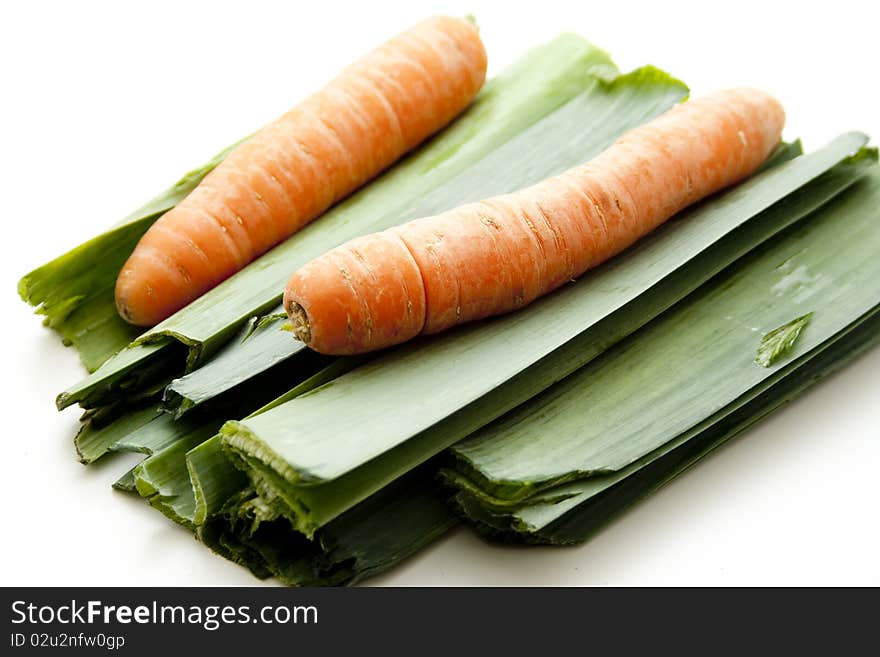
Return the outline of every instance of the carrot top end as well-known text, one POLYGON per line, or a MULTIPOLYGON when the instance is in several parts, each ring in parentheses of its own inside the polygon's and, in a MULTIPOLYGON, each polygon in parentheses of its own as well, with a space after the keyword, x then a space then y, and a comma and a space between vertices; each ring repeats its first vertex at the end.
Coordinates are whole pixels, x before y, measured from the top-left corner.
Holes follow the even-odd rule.
POLYGON ((288 308, 288 314, 290 318, 290 329, 296 338, 306 344, 309 344, 311 337, 310 325, 307 313, 303 307, 295 301, 290 301, 288 308))

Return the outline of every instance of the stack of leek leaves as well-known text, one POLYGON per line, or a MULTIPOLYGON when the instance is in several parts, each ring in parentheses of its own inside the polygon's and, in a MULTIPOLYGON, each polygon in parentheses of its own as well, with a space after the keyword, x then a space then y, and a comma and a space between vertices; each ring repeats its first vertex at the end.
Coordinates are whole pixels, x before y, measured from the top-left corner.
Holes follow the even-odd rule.
POLYGON ((685 85, 651 66, 621 75, 605 53, 571 34, 533 51, 488 84, 472 108, 443 133, 359 193, 127 347, 132 331, 117 319, 111 294, 115 275, 134 243, 156 217, 179 201, 223 156, 187 176, 114 229, 26 276, 19 290, 79 352, 91 375, 59 396, 59 407, 79 403, 87 410, 76 442, 81 461, 92 462, 110 451, 131 450, 152 455, 116 483, 136 491, 219 553, 265 575, 293 584, 348 583, 387 568, 439 536, 458 521, 445 499, 452 494, 455 508, 493 536, 555 543, 578 541, 612 512, 670 478, 705 453, 870 344, 873 297, 870 229, 880 184, 864 135, 848 133, 813 154, 801 155, 799 144, 781 145, 761 174, 679 216, 609 264, 522 311, 396 348, 372 357, 325 359, 306 350, 284 330, 278 295, 290 270, 346 239, 471 200, 523 187, 591 158, 626 130, 657 115, 687 96, 685 85), (758 334, 803 311, 813 314, 767 338, 769 369, 753 363, 758 334), (822 226, 845 221, 847 237, 824 251, 822 226), (631 394, 629 387, 654 375, 658 388, 631 394), (855 277, 846 266, 856 258, 865 258, 864 272, 855 277), (671 360, 680 380, 657 375, 671 360), (98 252, 107 254, 105 266, 91 266, 98 252), (791 358, 782 354, 802 331, 791 358), (719 385, 694 387, 700 376, 719 385), (664 403, 643 404, 646 393, 664 403))
POLYGON ((862 175, 849 189, 815 210, 808 218, 756 249, 637 332, 612 347, 581 369, 451 448, 454 459, 442 471, 444 479, 456 489, 455 503, 479 528, 498 538, 562 544, 582 541, 618 511, 671 479, 702 457, 880 340, 880 230, 880 175, 875 152, 864 151, 828 172, 821 184, 836 187, 862 175))

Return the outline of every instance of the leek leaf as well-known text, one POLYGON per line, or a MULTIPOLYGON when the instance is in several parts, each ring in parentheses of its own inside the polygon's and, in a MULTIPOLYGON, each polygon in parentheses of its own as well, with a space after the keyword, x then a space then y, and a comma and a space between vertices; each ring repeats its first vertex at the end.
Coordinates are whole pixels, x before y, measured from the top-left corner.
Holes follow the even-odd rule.
POLYGON ((131 468, 118 478, 112 485, 113 488, 120 491, 131 493, 136 493, 136 485, 134 473, 134 468, 131 468))
POLYGON ((675 477, 729 439, 745 431, 784 403, 792 400, 823 379, 880 342, 880 315, 875 311, 851 329, 822 346, 808 359, 773 376, 766 387, 724 409, 647 456, 618 471, 558 486, 547 500, 521 506, 513 512, 504 500, 497 505, 457 472, 441 471, 447 481, 460 489, 454 499, 459 508, 478 529, 495 539, 536 543, 567 544, 584 541, 617 513, 675 477), (554 496, 564 501, 552 502, 554 496))
POLYGON ((196 530, 198 537, 214 551, 249 568, 259 577, 275 576, 286 585, 347 585, 386 570, 435 540, 458 523, 457 518, 436 489, 432 477, 433 463, 428 463, 396 481, 348 511, 323 528, 313 541, 293 531, 288 523, 263 507, 251 491, 245 490, 225 508, 223 515, 210 519, 196 530))
POLYGON ((116 451, 115 447, 117 443, 163 417, 164 414, 158 404, 152 404, 143 408, 129 411, 117 420, 102 428, 97 428, 89 423, 84 424, 78 433, 74 441, 78 459, 85 464, 92 463, 109 452, 116 451))
POLYGON ((180 488, 181 481, 179 464, 185 464, 185 455, 188 450, 204 442, 216 433, 219 423, 207 423, 178 437, 161 451, 140 463, 133 471, 137 492, 152 505, 174 521, 189 527, 193 527, 192 519, 195 511, 192 487, 187 476, 185 487, 180 488))
POLYGON ((731 438, 741 433, 783 404, 794 399, 814 385, 880 342, 880 322, 875 314, 874 318, 825 350, 817 357, 752 402, 713 427, 713 430, 699 435, 697 439, 670 446, 675 448, 657 455, 657 458, 637 468, 601 493, 575 506, 573 510, 529 536, 530 540, 543 543, 568 544, 583 541, 618 513, 634 502, 667 483, 731 438))
MULTIPOLYGON (((217 427, 205 424, 148 458, 133 470, 133 480, 138 492, 167 517, 189 528, 214 551, 247 567, 260 577, 273 575, 286 584, 348 584, 388 568, 432 541, 458 522, 435 488, 432 475, 435 466, 429 464, 405 477, 348 511, 326 527, 314 541, 307 540, 249 489, 244 475, 233 467, 222 451, 219 436, 203 441, 217 427)), ((345 361, 341 361, 296 387, 286 395, 290 398, 316 388, 335 375, 345 361)), ((132 485, 122 478, 118 484, 123 487, 132 485)))
MULTIPOLYGON (((228 499, 246 486, 247 480, 223 454, 217 432, 226 417, 244 415, 242 408, 252 406, 251 395, 245 395, 245 404, 240 399, 237 406, 224 405, 218 409, 203 409, 200 413, 176 420, 170 414, 162 413, 155 417, 145 416, 146 421, 122 437, 117 437, 107 451, 133 451, 150 455, 133 470, 138 491, 166 515, 179 523, 189 526, 203 524, 207 518, 216 513, 228 499)), ((285 401, 315 389, 349 369, 357 359, 339 361, 327 367, 249 415, 253 417, 285 401)), ((262 394, 262 385, 257 385, 256 395, 262 394)), ((133 425, 137 424, 135 418, 126 418, 133 425)))
POLYGON ((24 276, 19 282, 18 291, 23 300, 37 308, 37 312, 45 316, 44 324, 60 333, 65 343, 75 346, 86 369, 91 372, 138 336, 141 330, 126 323, 119 317, 115 306, 114 291, 117 274, 139 239, 155 220, 182 200, 212 170, 221 162, 237 143, 215 156, 206 164, 187 173, 172 186, 129 215, 116 226, 24 276))

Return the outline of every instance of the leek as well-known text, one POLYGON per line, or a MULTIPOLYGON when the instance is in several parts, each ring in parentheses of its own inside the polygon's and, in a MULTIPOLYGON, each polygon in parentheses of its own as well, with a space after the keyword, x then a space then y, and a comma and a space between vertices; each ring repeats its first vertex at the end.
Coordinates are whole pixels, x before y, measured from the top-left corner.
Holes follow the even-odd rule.
POLYGON ((155 220, 178 203, 238 144, 234 144, 215 156, 204 165, 187 173, 172 186, 136 210, 111 229, 24 276, 19 282, 18 291, 23 300, 37 308, 37 312, 45 316, 44 324, 60 333, 65 343, 75 347, 85 367, 91 372, 137 337, 141 331, 119 319, 114 300, 115 282, 119 271, 140 238, 155 220))

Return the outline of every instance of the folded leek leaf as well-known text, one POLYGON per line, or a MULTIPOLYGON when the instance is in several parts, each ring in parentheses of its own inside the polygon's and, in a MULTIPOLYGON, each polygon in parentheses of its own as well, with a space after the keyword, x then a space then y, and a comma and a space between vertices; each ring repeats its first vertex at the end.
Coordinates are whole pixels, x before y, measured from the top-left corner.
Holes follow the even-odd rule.
POLYGON ((398 165, 305 228, 144 335, 103 364, 98 370, 58 396, 59 409, 78 402, 87 407, 111 403, 122 388, 137 387, 144 371, 161 371, 178 376, 186 365, 191 369, 239 332, 250 318, 266 313, 279 304, 284 282, 297 266, 352 237, 388 227, 398 222, 409 206, 584 90, 596 84, 597 75, 612 76, 616 70, 607 54, 575 35, 565 35, 544 46, 536 48, 488 83, 469 109, 451 126, 398 165))
POLYGON ((228 500, 249 486, 245 474, 236 468, 224 453, 219 435, 216 435, 203 443, 190 449, 185 456, 185 463, 187 478, 181 484, 184 490, 188 483, 192 491, 193 499, 193 509, 192 522, 196 525, 204 525, 209 519, 218 515, 228 500))
POLYGON ((688 441, 642 468, 605 492, 576 507, 572 513, 564 515, 556 522, 546 525, 536 536, 541 543, 568 544, 582 542, 618 512, 671 480, 728 440, 746 430, 783 404, 794 399, 814 385, 843 367, 869 349, 875 347, 880 340, 880 323, 876 315, 871 321, 828 349, 793 375, 715 427, 714 432, 700 435, 700 440, 688 441))
MULTIPOLYGON (((112 444, 111 451, 135 451, 151 455, 133 469, 134 482, 139 493, 171 519, 190 527, 203 523, 208 516, 217 512, 227 499, 247 486, 247 481, 223 455, 217 433, 226 416, 243 416, 241 404, 210 413, 202 412, 176 421, 171 415, 162 413, 156 418, 147 420, 143 425, 112 444)), ((337 365, 330 366, 291 389, 273 403, 279 403, 315 389, 345 371, 346 362, 342 361, 337 365)), ((254 411, 249 417, 259 414, 273 406, 269 404, 254 411)))
POLYGON ((178 417, 210 400, 220 397, 225 394, 235 394, 242 384, 250 385, 254 378, 260 376, 291 382, 295 372, 311 370, 308 363, 300 363, 295 367, 285 367, 291 356, 302 352, 301 357, 317 358, 306 349, 304 344, 294 339, 291 333, 282 328, 286 318, 279 318, 274 313, 260 318, 253 318, 238 335, 222 347, 216 354, 195 370, 170 382, 164 393, 163 404, 166 410, 178 417), (277 370, 279 375, 273 378, 272 373, 277 370))
MULTIPOLYGON (((880 170, 876 165, 876 151, 867 150, 830 173, 861 172, 862 178, 795 227, 755 251, 696 292, 585 367, 452 448, 456 469, 444 471, 445 478, 459 488, 458 502, 475 521, 505 531, 535 533, 573 512, 584 518, 603 514, 620 490, 647 491, 646 482, 660 481, 642 469, 663 471, 682 454, 703 453, 702 444, 715 445, 764 413, 768 412, 835 367, 849 354, 876 340, 880 309, 880 231, 880 170), (764 334, 810 312, 810 323, 784 357, 767 367, 754 362, 754 353, 764 334)), ((581 519, 577 526, 595 526, 581 519)))
MULTIPOLYGON (((170 459, 168 453, 156 457, 170 462, 163 467, 169 468, 171 463, 176 463, 178 478, 173 494, 185 497, 193 496, 193 514, 184 520, 201 526, 210 517, 216 514, 229 498, 247 486, 247 480, 243 473, 237 470, 222 450, 219 436, 215 436, 191 449, 185 455, 185 474, 183 461, 176 453, 170 459)), ((326 383, 355 367, 361 359, 339 359, 303 382, 254 411, 251 415, 255 415, 326 383)), ((265 393, 263 385, 251 386, 244 396, 246 401, 265 393)), ((189 417, 182 422, 199 422, 204 413, 195 418, 189 417)), ((223 417, 222 411, 214 417, 223 417)), ((126 477, 123 486, 129 481, 126 477)))
POLYGON ((774 167, 686 212, 610 262, 572 284, 518 312, 401 346, 315 390, 246 420, 226 423, 220 433, 265 504, 283 515, 307 536, 388 483, 586 364, 603 351, 656 316, 743 255, 833 197, 822 180, 794 194, 860 149, 868 138, 850 132, 821 150, 774 167))
POLYGON ((113 488, 120 491, 130 493, 136 493, 136 485, 134 473, 134 468, 131 468, 118 478, 112 485, 113 488))
POLYGON ((820 348, 809 358, 775 376, 753 396, 722 411, 648 455, 619 471, 559 486, 555 494, 545 493, 547 500, 512 510, 502 501, 500 507, 491 503, 456 472, 441 470, 442 477, 460 488, 453 501, 479 531, 494 539, 505 541, 565 545, 584 541, 621 511, 671 480, 728 440, 748 429, 785 403, 794 399, 880 342, 880 314, 875 312, 820 348))
POLYGON ((146 459, 133 469, 133 473, 137 492, 159 510, 174 521, 193 529, 192 519, 195 511, 195 502, 188 476, 182 478, 180 465, 184 463, 183 474, 186 475, 185 462, 186 452, 212 437, 220 426, 219 422, 213 423, 209 422, 201 425, 191 431, 177 437, 163 449, 146 459), (180 483, 185 478, 185 487, 181 490, 180 483))
POLYGON ((170 418, 164 413, 158 403, 149 403, 142 408, 131 410, 101 429, 89 423, 83 424, 74 441, 78 459, 84 464, 92 463, 110 452, 117 451, 116 446, 120 441, 127 440, 131 443, 130 436, 147 432, 147 427, 155 427, 160 424, 164 426, 170 418))
MULTIPOLYGON (((218 514, 227 500, 247 486, 247 478, 227 457, 222 448, 220 436, 217 435, 186 453, 186 467, 194 499, 194 510, 192 520, 196 525, 203 525, 209 518, 218 514)), ((255 411, 252 415, 264 412, 299 395, 316 388, 352 369, 359 363, 360 359, 339 359, 297 386, 255 411)), ((181 480, 181 490, 186 491, 187 481, 181 480)))
MULTIPOLYGON (((341 516, 322 530, 315 540, 308 540, 255 495, 246 478, 225 456, 218 436, 204 440, 216 431, 217 424, 204 423, 144 461, 135 468, 130 479, 124 476, 117 484, 123 488, 132 486, 156 508, 172 520, 189 528, 214 551, 247 567, 259 577, 274 576, 286 584, 347 584, 390 567, 438 537, 458 521, 437 491, 433 481, 434 466, 429 464, 396 482, 341 516)), ((339 361, 287 393, 284 398, 288 399, 312 390, 338 375, 348 361, 339 361)))
POLYGON ((171 187, 136 210, 111 229, 24 276, 19 282, 18 291, 23 300, 37 308, 37 312, 45 316, 44 323, 61 334, 64 341, 76 348, 85 367, 92 373, 108 358, 131 342, 142 331, 119 319, 114 300, 115 282, 119 271, 140 238, 155 220, 178 203, 212 170, 223 160, 235 144, 217 155, 204 165, 187 173, 171 187))
MULTIPOLYGON (((620 134, 653 118, 684 98, 688 91, 682 83, 654 67, 646 67, 617 76, 608 81, 597 77, 587 89, 561 107, 508 141, 475 164, 410 204, 405 210, 388 216, 384 221, 396 223, 434 214, 454 206, 525 187, 588 160, 610 145, 620 134), (525 161, 521 153, 530 153, 525 161)), ((258 329, 246 329, 240 339, 231 341, 213 359, 189 374, 172 382, 166 390, 166 407, 179 415, 239 385, 253 376, 273 369, 288 377, 299 370, 312 371, 302 360, 306 357, 314 358, 314 354, 282 328, 286 315, 279 305, 258 329)), ((287 273, 300 262, 293 260, 287 273)), ((278 289, 283 289, 283 281, 279 281, 278 289)))
MULTIPOLYGON (((163 411, 159 398, 165 384, 161 384, 143 399, 89 410, 83 415, 81 427, 74 441, 79 460, 87 465, 112 452, 135 452, 152 455, 205 425, 212 425, 215 430, 229 417, 242 417, 261 407, 269 401, 278 398, 281 393, 289 394, 290 386, 295 379, 290 376, 269 381, 264 375, 250 379, 250 385, 233 396, 228 395, 218 397, 200 407, 198 412, 180 420, 163 411)), ((345 371, 338 367, 326 368, 326 372, 345 371)))
POLYGON ((434 541, 458 523, 457 518, 436 488, 433 479, 434 464, 429 462, 386 487, 329 523, 311 540, 292 530, 288 522, 265 509, 251 490, 244 490, 225 507, 223 514, 211 518, 197 529, 198 538, 217 553, 246 567, 259 577, 275 576, 283 584, 305 586, 328 585, 348 585, 386 570, 434 541))

